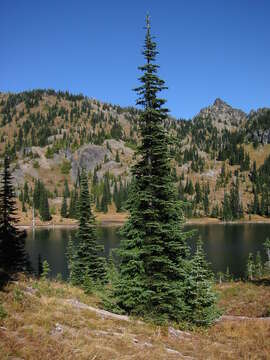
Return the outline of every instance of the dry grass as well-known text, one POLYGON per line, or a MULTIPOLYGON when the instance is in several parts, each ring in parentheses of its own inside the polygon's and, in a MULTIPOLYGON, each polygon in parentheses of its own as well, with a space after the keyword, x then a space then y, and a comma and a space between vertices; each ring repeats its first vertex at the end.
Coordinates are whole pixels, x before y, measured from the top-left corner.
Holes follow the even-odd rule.
POLYGON ((256 282, 250 283, 239 282, 233 283, 227 283, 218 286, 218 291, 220 294, 220 307, 224 308, 226 315, 235 315, 253 317, 270 317, 270 281, 267 279, 256 282))
MULTIPOLYGON (((7 315, 1 319, 1 308, 0 312, 0 360, 13 358, 42 360, 47 359, 75 359, 110 360, 134 359, 138 360, 153 359, 247 359, 269 359, 270 349, 270 323, 263 322, 258 320, 252 321, 231 322, 221 322, 207 329, 194 329, 189 336, 183 335, 176 337, 168 334, 168 328, 132 321, 128 322, 103 318, 88 309, 79 309, 67 303, 64 299, 76 299, 86 304, 98 307, 100 303, 98 297, 85 295, 80 289, 68 285, 55 282, 28 280, 22 278, 16 283, 9 284, 0 294, 0 302, 7 315)), ((239 314, 247 316, 263 316, 270 302, 270 287, 266 285, 258 286, 254 284, 235 283, 218 286, 220 303, 228 314, 239 314)))

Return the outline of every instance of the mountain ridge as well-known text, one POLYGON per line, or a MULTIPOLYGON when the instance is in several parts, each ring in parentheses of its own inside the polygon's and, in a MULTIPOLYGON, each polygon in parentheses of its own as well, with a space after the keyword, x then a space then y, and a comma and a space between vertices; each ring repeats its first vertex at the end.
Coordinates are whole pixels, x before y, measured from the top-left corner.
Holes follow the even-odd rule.
MULTIPOLYGON (((78 171, 83 167, 91 174, 95 173, 101 183, 106 173, 110 173, 112 192, 114 180, 120 187, 120 179, 130 182, 130 168, 135 160, 135 150, 140 140, 139 133, 139 120, 140 110, 133 107, 123 108, 80 95, 73 95, 67 92, 57 92, 53 90, 39 90, 14 94, 0 94, 0 154, 6 149, 12 158, 17 189, 21 191, 23 182, 27 180, 32 188, 37 178, 42 180, 52 195, 57 187, 62 193, 65 178, 72 187, 76 179, 78 171), (50 180, 53 173, 54 181, 50 180)), ((171 148, 173 172, 178 188, 179 197, 194 202, 194 189, 196 181, 204 187, 209 183, 209 215, 215 205, 221 207, 225 190, 229 191, 235 179, 234 174, 237 170, 242 179, 240 184, 244 211, 246 214, 253 198, 252 185, 249 178, 252 162, 256 161, 260 167, 270 153, 270 109, 264 108, 247 114, 240 110, 232 107, 218 97, 212 105, 202 109, 191 121, 169 117, 163 124, 175 140, 171 148), (227 174, 232 174, 229 180, 220 179, 224 165, 227 174), (193 182, 193 188, 189 189, 189 182, 193 182)), ((204 213, 204 204, 194 204, 194 210, 199 217, 204 213)), ((53 196, 50 202, 54 203, 53 196)))

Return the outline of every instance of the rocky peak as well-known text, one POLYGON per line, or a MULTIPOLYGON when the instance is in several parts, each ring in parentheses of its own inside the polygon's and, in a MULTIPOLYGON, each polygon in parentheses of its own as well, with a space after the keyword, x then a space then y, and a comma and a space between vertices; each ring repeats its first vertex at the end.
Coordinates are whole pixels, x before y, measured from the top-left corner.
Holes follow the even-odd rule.
POLYGON ((213 106, 217 107, 222 109, 222 108, 226 107, 230 107, 231 108, 226 102, 219 98, 216 98, 213 104, 213 106))
POLYGON ((220 98, 217 98, 211 106, 202 109, 199 114, 195 116, 193 120, 196 121, 197 118, 206 119, 210 119, 215 126, 220 130, 227 128, 231 130, 232 128, 237 127, 241 124, 246 121, 247 117, 245 113, 238 109, 233 108, 220 98))

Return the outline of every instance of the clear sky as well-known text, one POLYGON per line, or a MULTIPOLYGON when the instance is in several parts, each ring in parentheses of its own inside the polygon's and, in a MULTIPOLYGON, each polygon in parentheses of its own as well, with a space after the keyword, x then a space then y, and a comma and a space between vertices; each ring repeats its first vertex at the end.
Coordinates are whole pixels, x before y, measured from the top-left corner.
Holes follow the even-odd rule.
POLYGON ((158 62, 160 66, 160 76, 165 80, 169 90, 163 93, 172 116, 188 118, 193 117, 201 108, 210 105, 218 96, 235 107, 241 108, 246 111, 270 105, 270 0, 138 0, 134 1, 122 0, 108 1, 72 0, 0 0, 0 91, 19 91, 37 88, 53 88, 82 94, 101 100, 125 106, 135 104, 136 95, 131 89, 138 85, 137 79, 140 74, 136 67, 143 62, 141 51, 144 39, 144 21, 146 13, 150 13, 152 25, 152 32, 156 37, 159 51, 158 62))

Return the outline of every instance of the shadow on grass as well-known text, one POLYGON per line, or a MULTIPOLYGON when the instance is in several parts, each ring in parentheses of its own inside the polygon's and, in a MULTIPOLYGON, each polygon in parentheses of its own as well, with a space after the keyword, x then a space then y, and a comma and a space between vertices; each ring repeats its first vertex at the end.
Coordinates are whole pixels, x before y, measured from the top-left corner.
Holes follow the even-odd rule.
POLYGON ((253 280, 252 283, 256 285, 270 286, 270 276, 269 278, 265 278, 253 280))
POLYGON ((4 288, 11 279, 10 275, 7 273, 0 269, 0 291, 4 288))

